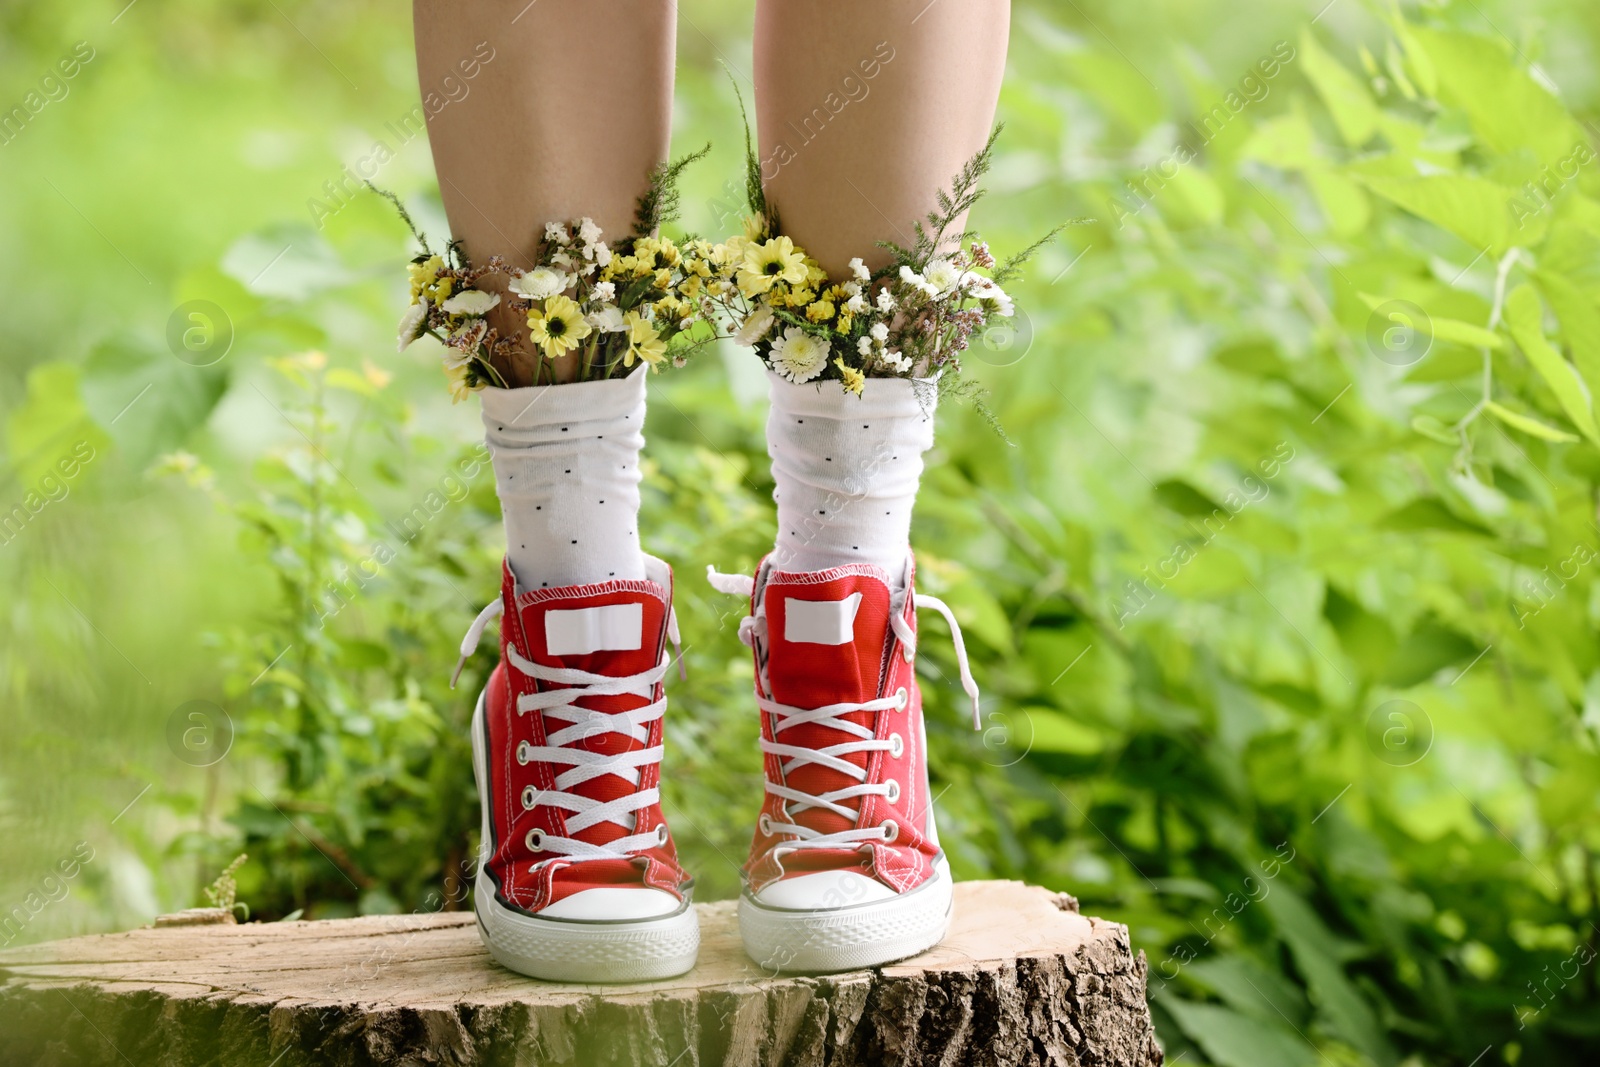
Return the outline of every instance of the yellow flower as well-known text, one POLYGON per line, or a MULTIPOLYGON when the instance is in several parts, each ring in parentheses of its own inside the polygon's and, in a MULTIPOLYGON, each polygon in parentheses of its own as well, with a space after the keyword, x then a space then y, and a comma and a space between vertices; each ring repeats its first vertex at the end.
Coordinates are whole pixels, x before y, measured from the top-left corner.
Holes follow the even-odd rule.
POLYGON ((472 392, 483 388, 486 383, 481 379, 474 381, 469 364, 464 363, 454 368, 446 367, 449 391, 452 398, 452 403, 458 403, 468 398, 472 392))
POLYGON ((828 280, 828 275, 818 264, 808 258, 804 260, 806 272, 804 280, 807 284, 813 287, 819 287, 828 280))
POLYGON ((623 360, 625 367, 631 367, 636 355, 644 362, 654 366, 662 361, 666 354, 666 344, 659 336, 653 324, 636 311, 628 311, 624 317, 629 345, 623 360))
POLYGON ((834 304, 826 299, 821 299, 809 305, 806 309, 806 316, 809 321, 816 322, 823 322, 833 317, 835 310, 834 304))
POLYGON ((718 267, 736 268, 742 263, 749 243, 746 239, 740 236, 735 236, 722 243, 713 246, 711 253, 711 259, 718 267))
POLYGON ((669 266, 676 266, 682 258, 679 248, 668 238, 659 238, 661 260, 669 266))
POLYGON ((803 287, 789 291, 785 300, 788 305, 795 308, 804 308, 817 297, 813 290, 803 287))
POLYGON ((756 216, 746 216, 743 221, 744 239, 753 242, 758 242, 766 238, 766 224, 763 218, 756 216))
POLYGON ((655 271, 654 282, 656 287, 665 290, 671 288, 672 278, 672 271, 668 268, 663 267, 655 271))
POLYGON ((425 288, 432 285, 436 279, 439 270, 443 268, 443 261, 440 256, 434 255, 421 263, 412 263, 408 265, 411 301, 414 305, 418 301, 425 288))
POLYGON ((534 341, 543 346, 548 357, 553 359, 562 357, 593 331, 585 320, 578 305, 567 296, 557 295, 546 300, 542 309, 534 308, 528 312, 528 324, 534 341))
POLYGON ((834 328, 840 333, 848 335, 851 331, 853 327, 853 315, 847 311, 841 310, 834 328))
POLYGON ((865 375, 860 371, 850 367, 840 358, 836 358, 834 362, 840 371, 843 386, 846 390, 859 396, 863 393, 865 381, 865 375))
POLYGON ((795 248, 791 239, 784 235, 759 244, 748 244, 738 278, 740 289, 747 298, 767 292, 777 282, 782 281, 794 285, 806 280, 808 271, 804 254, 795 248))

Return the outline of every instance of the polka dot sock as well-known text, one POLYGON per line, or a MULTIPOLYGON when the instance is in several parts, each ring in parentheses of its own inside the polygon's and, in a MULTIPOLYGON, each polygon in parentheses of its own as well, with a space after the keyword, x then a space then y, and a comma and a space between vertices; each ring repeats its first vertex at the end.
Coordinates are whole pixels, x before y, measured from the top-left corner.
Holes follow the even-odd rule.
POLYGON ((771 458, 779 523, 774 558, 778 568, 810 572, 848 563, 876 563, 898 581, 908 551, 911 518, 925 453, 932 446, 935 391, 932 385, 904 379, 868 379, 862 397, 849 394, 835 381, 795 385, 769 371, 768 453, 771 458))
POLYGON ((487 387, 481 391, 483 419, 506 530, 508 560, 521 588, 532 589, 645 578, 638 528, 640 452, 644 442, 646 375, 642 366, 627 378, 506 390, 487 387))

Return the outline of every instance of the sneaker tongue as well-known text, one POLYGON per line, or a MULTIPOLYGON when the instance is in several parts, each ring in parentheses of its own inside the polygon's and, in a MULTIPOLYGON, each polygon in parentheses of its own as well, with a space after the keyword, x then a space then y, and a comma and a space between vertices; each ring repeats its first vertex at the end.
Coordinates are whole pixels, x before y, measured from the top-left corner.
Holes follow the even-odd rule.
MULTIPOLYGON (((530 592, 521 596, 518 617, 533 661, 547 667, 574 669, 611 678, 643 673, 660 662, 666 630, 667 592, 652 581, 630 581, 530 592)), ((574 740, 566 746, 609 755, 645 749, 661 742, 660 722, 647 725, 647 740, 638 742, 624 732, 594 733, 574 740)), ((637 786, 625 778, 608 773, 573 786, 568 792, 602 801, 624 797, 656 783, 653 770, 637 786)), ((574 698, 574 705, 612 713, 643 707, 653 699, 633 693, 587 695, 574 698)), ((629 835, 627 828, 603 821, 572 836, 594 844, 604 844, 629 835)), ((571 726, 570 722, 547 714, 544 721, 546 736, 571 726)), ((547 689, 575 688, 554 683, 541 683, 547 689)), ((569 766, 558 766, 554 772, 561 774, 569 766)))
MULTIPOLYGON (((768 682, 773 699, 788 706, 806 709, 841 703, 863 703, 879 697, 888 646, 891 595, 886 581, 874 568, 859 566, 814 573, 773 572, 765 585, 764 602, 768 625, 768 682)), ((842 773, 817 764, 807 764, 790 771, 785 780, 792 787, 817 795, 860 783, 842 773)), ((837 728, 811 723, 784 730, 778 742, 808 748, 821 748, 862 739, 837 728)), ((854 822, 834 813, 814 808, 798 813, 798 822, 824 833, 850 829, 854 822)), ((871 729, 876 725, 874 712, 854 712, 837 717, 871 729)), ((840 757, 865 769, 870 753, 859 752, 840 757)), ((859 799, 842 802, 859 810, 859 799)))

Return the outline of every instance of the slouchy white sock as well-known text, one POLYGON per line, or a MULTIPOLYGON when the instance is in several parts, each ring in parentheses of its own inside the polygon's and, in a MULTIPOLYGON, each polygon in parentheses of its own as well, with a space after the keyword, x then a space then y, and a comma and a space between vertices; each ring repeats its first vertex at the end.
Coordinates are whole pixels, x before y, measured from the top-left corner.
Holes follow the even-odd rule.
POLYGON ((835 381, 795 385, 768 371, 771 407, 767 427, 768 451, 771 458, 779 523, 774 560, 782 569, 812 571, 860 561, 879 565, 897 581, 908 551, 911 518, 925 453, 932 446, 935 391, 932 385, 905 379, 868 379, 862 397, 849 394, 835 381))
POLYGON ((640 456, 645 415, 645 368, 641 367, 626 378, 514 389, 485 388, 481 391, 483 419, 506 530, 508 560, 520 586, 527 589, 645 578, 644 562, 638 534, 640 456))

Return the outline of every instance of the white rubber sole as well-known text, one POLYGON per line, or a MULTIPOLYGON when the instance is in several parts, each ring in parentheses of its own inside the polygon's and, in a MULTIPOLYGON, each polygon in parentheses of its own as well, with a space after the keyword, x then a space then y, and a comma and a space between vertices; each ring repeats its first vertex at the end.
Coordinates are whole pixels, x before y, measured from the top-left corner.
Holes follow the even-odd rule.
POLYGON ((953 883, 942 855, 930 879, 916 889, 886 900, 834 909, 796 910, 767 907, 755 901, 747 891, 740 899, 738 911, 741 935, 747 955, 761 967, 776 971, 799 973, 826 973, 873 967, 916 955, 936 945, 947 933, 953 907, 953 883))
MULTIPOLYGON (((649 981, 674 977, 692 969, 697 959, 700 938, 698 918, 688 898, 671 914, 645 920, 605 921, 541 918, 506 906, 497 899, 495 882, 484 870, 481 858, 475 881, 474 906, 481 940, 497 962, 518 973, 543 980, 592 983, 649 981)), ((472 722, 473 765, 480 793, 483 843, 492 841, 483 749, 484 694, 480 694, 472 722)))

